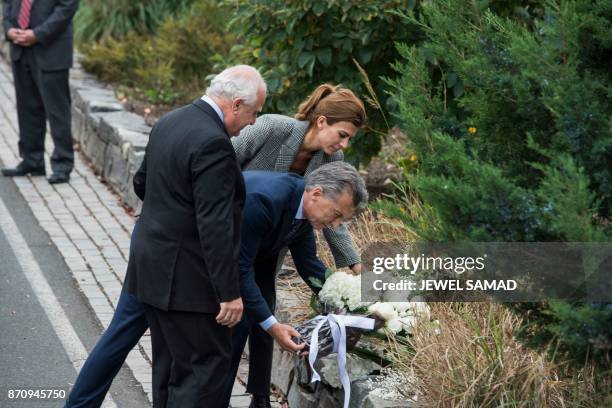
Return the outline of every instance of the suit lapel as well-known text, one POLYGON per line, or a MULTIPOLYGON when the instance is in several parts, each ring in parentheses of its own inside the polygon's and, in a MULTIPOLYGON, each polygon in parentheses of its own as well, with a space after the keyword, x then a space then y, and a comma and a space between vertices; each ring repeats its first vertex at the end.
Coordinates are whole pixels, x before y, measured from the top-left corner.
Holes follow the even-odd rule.
POLYGON ((309 122, 298 121, 292 129, 291 134, 280 148, 275 165, 275 172, 288 172, 295 158, 304 139, 306 131, 309 125, 309 122))

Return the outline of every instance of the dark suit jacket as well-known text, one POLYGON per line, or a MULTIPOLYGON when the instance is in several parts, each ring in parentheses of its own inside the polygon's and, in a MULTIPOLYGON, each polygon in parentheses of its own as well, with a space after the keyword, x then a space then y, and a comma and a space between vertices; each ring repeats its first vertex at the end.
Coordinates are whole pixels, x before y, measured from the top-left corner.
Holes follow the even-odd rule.
POLYGON ((222 122, 212 107, 202 100, 197 100, 162 117, 152 130, 143 163, 134 178, 135 191, 143 201, 142 211, 134 232, 125 287, 141 301, 163 310, 174 310, 213 313, 219 311, 219 303, 240 298, 238 262, 240 247, 240 222, 245 193, 244 183, 231 142, 222 122))
MULTIPOLYGON (((73 38, 72 19, 78 8, 79 0, 33 0, 30 19, 30 27, 34 32, 38 41, 32 48, 38 67, 43 70, 59 70, 68 69, 72 66, 73 56, 73 38)), ((17 22, 21 5, 21 0, 3 0, 3 27, 5 36, 9 29, 19 27, 17 22)), ((24 48, 10 42, 11 58, 14 62, 19 60, 24 48)))
MULTIPOLYGON (((243 173, 247 192, 242 218, 242 239, 240 253, 240 283, 242 298, 247 315, 255 323, 260 323, 273 314, 264 299, 255 279, 254 264, 260 260, 272 257, 276 259, 280 250, 288 246, 299 274, 315 291, 310 282, 311 276, 324 281, 326 268, 317 256, 315 237, 310 223, 305 220, 297 234, 291 240, 286 239, 292 227, 304 190, 304 182, 301 176, 291 173, 281 173, 258 171, 248 171, 243 173)), ((273 261, 270 271, 257 271, 257 273, 275 273, 273 261)))

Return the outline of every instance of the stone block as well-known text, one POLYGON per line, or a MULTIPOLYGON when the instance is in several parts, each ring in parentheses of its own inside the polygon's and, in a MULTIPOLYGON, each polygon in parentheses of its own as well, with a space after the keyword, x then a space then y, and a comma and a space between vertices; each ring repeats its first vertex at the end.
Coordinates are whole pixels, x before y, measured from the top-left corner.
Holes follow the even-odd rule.
POLYGON ((103 115, 100 124, 100 135, 102 139, 112 144, 120 146, 123 142, 118 129, 122 129, 147 135, 150 132, 151 128, 145 124, 144 118, 134 113, 123 111, 119 111, 115 112, 110 112, 103 115))
MULTIPOLYGON (((346 359, 346 368, 350 378, 351 382, 359 380, 367 379, 368 375, 374 371, 380 370, 380 366, 374 362, 356 356, 351 354, 347 354, 346 359)), ((336 388, 343 388, 338 374, 337 353, 333 353, 318 360, 315 367, 321 377, 322 381, 336 388)))
POLYGON ((316 394, 306 391, 296 384, 293 384, 290 388, 287 398, 288 406, 291 408, 318 408, 318 398, 316 394))
POLYGON ((129 169, 127 161, 124 158, 121 149, 118 147, 110 144, 107 146, 104 163, 104 170, 103 175, 112 186, 116 192, 121 193, 127 189, 127 184, 129 177, 129 169))
POLYGON ((318 398, 319 402, 318 403, 320 408, 337 408, 343 406, 342 400, 337 397, 338 392, 331 390, 327 388, 322 388, 318 398))
MULTIPOLYGON (((371 390, 371 386, 369 381, 366 379, 364 380, 358 380, 351 382, 351 394, 349 404, 349 408, 360 408, 362 405, 365 398, 367 397, 371 390)), ((343 395, 343 390, 342 393, 342 400, 344 400, 343 395)))
POLYGON ((363 401, 361 407, 364 408, 414 408, 417 406, 415 402, 409 401, 391 401, 380 398, 372 395, 368 395, 363 401))
POLYGON ((287 395, 294 378, 294 370, 298 357, 288 352, 283 352, 276 341, 274 343, 274 349, 272 367, 273 367, 271 381, 285 396, 287 395))
POLYGON ((86 137, 87 125, 87 117, 78 107, 74 106, 72 108, 72 133, 73 139, 77 141, 82 144, 82 140, 86 137))
POLYGON ((140 152, 144 152, 149 140, 149 134, 138 132, 133 131, 128 129, 119 128, 115 130, 117 130, 119 138, 122 142, 123 146, 128 145, 135 151, 140 152))
POLYGON ((90 88, 81 91, 81 97, 85 99, 85 104, 87 108, 87 112, 92 113, 109 112, 122 111, 123 107, 119 101, 116 98, 113 91, 103 89, 90 88))
POLYGON ((107 143, 98 137, 97 133, 96 133, 88 129, 87 133, 82 142, 81 148, 82 152, 86 155, 93 165, 97 172, 102 173, 104 168, 105 156, 106 151, 107 143))

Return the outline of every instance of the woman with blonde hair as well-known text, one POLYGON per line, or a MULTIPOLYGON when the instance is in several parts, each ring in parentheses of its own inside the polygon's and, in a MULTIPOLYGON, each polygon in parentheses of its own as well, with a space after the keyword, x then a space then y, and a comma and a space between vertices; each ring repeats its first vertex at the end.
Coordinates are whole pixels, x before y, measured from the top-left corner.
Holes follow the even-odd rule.
MULTIPOLYGON (((294 118, 276 114, 266 114, 258 118, 255 124, 244 128, 238 136, 231 140, 242 170, 258 170, 282 172, 293 172, 304 176, 326 163, 344 160, 343 151, 360 128, 365 125, 366 114, 363 102, 350 90, 337 85, 322 84, 300 105, 294 118)), ((264 330, 267 326, 253 322, 245 329, 243 316, 242 328, 236 327, 233 334, 233 340, 240 341, 248 332, 249 340, 249 373, 247 391, 254 396, 250 407, 270 407, 269 399, 272 363, 273 339, 264 330)), ((361 272, 361 259, 354 248, 348 229, 343 225, 335 230, 326 227, 323 233, 332 253, 337 268, 349 267, 356 273, 361 272)), ((264 269, 269 267, 270 273, 256 275, 256 281, 271 310, 275 310, 275 280, 287 249, 280 251, 278 258, 269 262, 264 269)), ((231 374, 226 386, 226 395, 228 402, 239 362, 233 355, 231 374)))

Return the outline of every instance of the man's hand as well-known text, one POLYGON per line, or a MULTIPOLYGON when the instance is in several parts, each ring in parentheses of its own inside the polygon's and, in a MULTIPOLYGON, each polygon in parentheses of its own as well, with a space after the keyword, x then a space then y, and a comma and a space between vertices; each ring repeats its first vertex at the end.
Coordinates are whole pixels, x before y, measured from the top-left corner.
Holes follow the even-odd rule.
POLYGON ((353 274, 356 275, 357 275, 361 274, 362 270, 362 263, 358 263, 349 268, 351 269, 353 274))
POLYGON ((15 41, 20 34, 22 30, 17 28, 10 28, 7 32, 7 36, 12 42, 16 42, 15 41))
POLYGON ((36 35, 35 35, 33 30, 29 29, 25 30, 18 30, 20 31, 16 34, 16 38, 12 41, 16 44, 21 46, 28 47, 33 45, 36 44, 37 40, 36 35))
POLYGON ((276 340, 281 348, 287 351, 294 352, 298 352, 304 348, 306 344, 301 344, 299 345, 293 342, 292 337, 300 337, 300 335, 292 326, 284 324, 276 323, 268 329, 268 333, 276 340))
POLYGON ((241 298, 238 298, 229 302, 224 302, 220 303, 220 311, 216 318, 217 323, 225 326, 232 327, 239 323, 242 317, 243 309, 243 304, 241 298))

